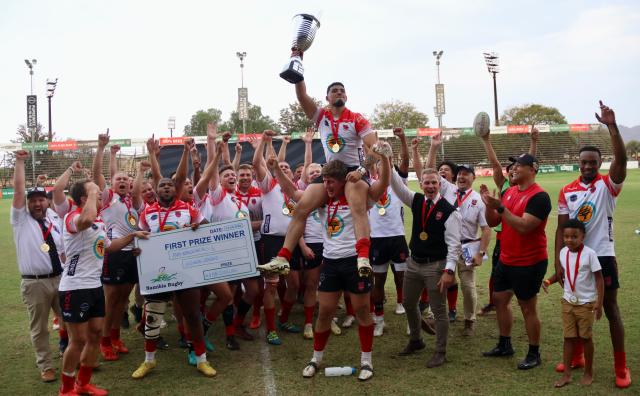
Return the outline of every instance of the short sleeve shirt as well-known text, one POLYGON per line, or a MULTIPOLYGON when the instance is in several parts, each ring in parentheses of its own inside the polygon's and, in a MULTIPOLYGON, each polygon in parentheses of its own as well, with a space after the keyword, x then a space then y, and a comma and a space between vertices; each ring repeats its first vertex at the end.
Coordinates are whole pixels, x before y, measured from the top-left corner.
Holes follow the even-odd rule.
POLYGON ((352 257, 358 255, 355 248, 356 242, 355 233, 353 225, 353 221, 349 205, 344 196, 334 202, 330 202, 318 209, 319 217, 324 221, 323 244, 323 257, 330 259, 338 259, 352 257))
MULTIPOLYGON (((131 195, 127 194, 122 196, 116 193, 111 188, 103 190, 102 199, 103 205, 101 211, 101 216, 106 226, 108 238, 112 240, 124 237, 137 230, 139 217, 137 210, 133 208, 133 201, 131 195)), ((132 250, 134 246, 133 241, 121 250, 127 251, 132 250)))
POLYGON ((294 212, 296 204, 291 197, 286 197, 276 180, 267 172, 265 178, 259 182, 263 194, 262 199, 262 205, 263 219, 261 227, 261 233, 265 235, 285 236, 290 222, 294 212))
POLYGON ((194 223, 201 223, 204 218, 198 210, 186 202, 179 200, 175 200, 171 207, 167 208, 160 206, 158 202, 148 205, 144 210, 140 218, 140 228, 153 233, 178 229, 194 223))
POLYGON ((359 113, 352 112, 347 108, 344 109, 339 119, 335 120, 330 110, 323 108, 318 108, 313 120, 319 132, 322 145, 327 162, 334 160, 339 160, 351 167, 356 167, 360 165, 364 155, 362 145, 362 139, 373 131, 368 121, 359 113), (338 151, 333 151, 334 145, 337 145, 338 151))
POLYGON ((601 266, 596 252, 585 245, 580 253, 580 259, 578 267, 578 273, 574 284, 575 290, 572 290, 567 276, 571 276, 572 280, 575 274, 576 265, 578 257, 578 252, 570 252, 568 248, 564 247, 560 252, 560 263, 564 271, 564 292, 563 297, 566 301, 570 301, 571 296, 574 295, 578 298, 579 304, 583 304, 597 301, 597 291, 595 277, 593 273, 601 270, 601 266), (567 259, 567 252, 568 254, 568 262, 567 259))

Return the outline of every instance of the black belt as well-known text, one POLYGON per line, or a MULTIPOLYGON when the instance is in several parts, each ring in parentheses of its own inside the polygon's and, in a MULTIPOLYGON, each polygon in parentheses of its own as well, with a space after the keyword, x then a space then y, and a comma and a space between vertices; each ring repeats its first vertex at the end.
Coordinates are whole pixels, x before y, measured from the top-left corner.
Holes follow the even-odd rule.
POLYGON ((466 243, 476 242, 482 240, 479 238, 475 239, 466 239, 461 241, 462 244, 468 244, 466 243))
POLYGON ((38 275, 21 275, 21 278, 24 279, 47 279, 56 277, 60 275, 62 273, 48 273, 50 274, 38 275))
POLYGON ((438 262, 445 260, 445 258, 438 259, 434 259, 426 257, 420 257, 414 256, 412 253, 411 258, 414 262, 415 262, 419 264, 426 264, 438 262))

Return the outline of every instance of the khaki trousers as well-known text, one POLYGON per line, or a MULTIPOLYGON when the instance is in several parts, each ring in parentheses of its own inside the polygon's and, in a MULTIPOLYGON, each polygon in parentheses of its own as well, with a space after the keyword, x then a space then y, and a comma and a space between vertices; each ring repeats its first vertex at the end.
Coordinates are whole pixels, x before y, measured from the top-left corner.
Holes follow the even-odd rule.
POLYGON ((60 280, 60 276, 46 279, 22 279, 21 284, 21 292, 23 302, 27 307, 29 317, 30 335, 33 346, 35 350, 36 359, 36 363, 41 372, 49 369, 53 369, 52 360, 52 355, 49 340, 49 313, 51 309, 60 317, 60 310, 58 292, 58 288, 60 280))
POLYGON ((463 258, 459 258, 457 264, 457 270, 463 295, 464 320, 476 321, 477 295, 475 277, 475 266, 467 266, 463 258))
POLYGON ((412 258, 407 258, 407 268, 404 275, 403 289, 404 297, 404 305, 410 329, 410 339, 415 340, 420 339, 421 323, 421 318, 418 303, 423 288, 427 288, 429 295, 429 303, 436 320, 436 343, 435 352, 446 353, 446 349, 449 323, 447 315, 446 304, 446 291, 442 294, 436 286, 442 275, 442 272, 445 267, 445 260, 424 264, 415 263, 412 258))

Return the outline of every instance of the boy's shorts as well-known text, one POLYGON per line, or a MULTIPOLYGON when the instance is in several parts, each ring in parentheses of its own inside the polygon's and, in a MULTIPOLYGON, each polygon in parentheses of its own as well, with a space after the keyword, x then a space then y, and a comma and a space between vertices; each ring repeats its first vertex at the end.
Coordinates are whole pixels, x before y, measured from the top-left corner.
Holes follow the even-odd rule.
POLYGON ((565 338, 577 338, 588 339, 592 338, 592 328, 595 321, 595 314, 593 310, 595 303, 592 302, 580 305, 574 305, 563 299, 562 301, 563 334, 565 338))

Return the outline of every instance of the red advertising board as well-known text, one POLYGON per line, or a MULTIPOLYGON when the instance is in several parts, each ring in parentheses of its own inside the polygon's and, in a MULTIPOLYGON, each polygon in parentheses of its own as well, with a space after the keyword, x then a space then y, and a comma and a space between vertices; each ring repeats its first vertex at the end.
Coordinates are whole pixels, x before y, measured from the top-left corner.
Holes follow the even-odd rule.
POLYGON ((57 141, 49 142, 48 145, 48 149, 52 151, 69 150, 74 150, 78 148, 77 143, 75 140, 69 140, 67 141, 57 141))
POLYGON ((159 141, 160 146, 175 145, 183 145, 184 143, 184 139, 188 138, 190 137, 171 137, 167 138, 160 138, 159 141))
POLYGON ((571 132, 586 132, 590 131, 590 124, 570 124, 569 127, 571 132))
POLYGON ((529 133, 530 129, 530 125, 508 125, 507 128, 507 133, 510 134, 518 134, 529 133))
POLYGON ((436 136, 439 132, 440 134, 440 129, 438 128, 418 128, 417 131, 417 136, 423 136, 421 137, 428 136, 436 136))

